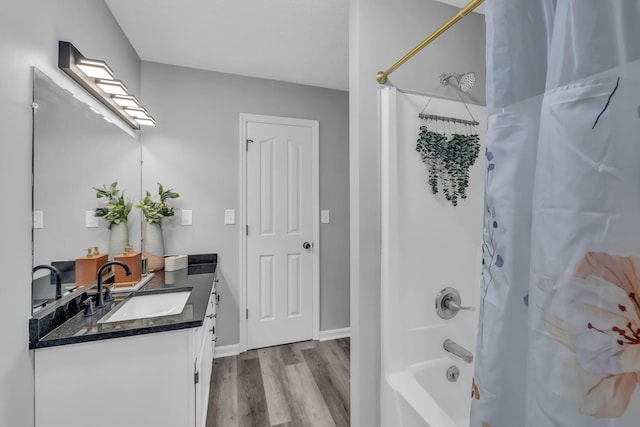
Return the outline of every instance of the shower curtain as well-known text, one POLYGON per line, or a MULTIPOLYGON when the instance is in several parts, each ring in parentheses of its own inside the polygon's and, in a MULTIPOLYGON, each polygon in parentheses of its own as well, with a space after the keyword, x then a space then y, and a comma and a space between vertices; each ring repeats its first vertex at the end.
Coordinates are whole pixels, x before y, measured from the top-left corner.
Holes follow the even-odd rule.
POLYGON ((486 184, 481 303, 471 422, 473 427, 638 427, 640 420, 640 0, 487 0, 487 104, 489 119, 486 155, 486 184))

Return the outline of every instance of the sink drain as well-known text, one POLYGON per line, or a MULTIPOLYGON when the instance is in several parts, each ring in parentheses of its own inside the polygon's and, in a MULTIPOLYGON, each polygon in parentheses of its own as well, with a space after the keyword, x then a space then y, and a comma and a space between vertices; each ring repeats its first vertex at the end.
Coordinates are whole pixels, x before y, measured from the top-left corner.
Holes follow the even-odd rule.
POLYGON ((449 367, 446 373, 447 378, 449 382, 456 382, 458 379, 460 375, 460 371, 458 367, 456 366, 452 366, 450 367, 449 367))

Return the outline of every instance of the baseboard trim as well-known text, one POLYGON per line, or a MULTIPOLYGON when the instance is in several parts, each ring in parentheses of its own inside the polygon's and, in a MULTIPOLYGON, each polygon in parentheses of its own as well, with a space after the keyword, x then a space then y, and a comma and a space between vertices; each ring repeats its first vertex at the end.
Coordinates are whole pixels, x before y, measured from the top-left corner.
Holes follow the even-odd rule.
POLYGON ((239 344, 231 344, 233 345, 220 346, 216 346, 214 352, 214 359, 219 358, 231 356, 234 356, 240 354, 239 349, 239 344))
POLYGON ((342 338, 350 337, 350 326, 345 328, 335 329, 330 330, 320 331, 319 341, 324 341, 342 338))
MULTIPOLYGON (((319 341, 324 341, 343 338, 350 337, 350 327, 345 327, 347 328, 343 328, 321 331, 320 332, 319 337, 319 341)), ((219 358, 238 355, 240 354, 239 348, 239 344, 231 344, 233 345, 219 346, 215 347, 214 355, 214 359, 219 358)))

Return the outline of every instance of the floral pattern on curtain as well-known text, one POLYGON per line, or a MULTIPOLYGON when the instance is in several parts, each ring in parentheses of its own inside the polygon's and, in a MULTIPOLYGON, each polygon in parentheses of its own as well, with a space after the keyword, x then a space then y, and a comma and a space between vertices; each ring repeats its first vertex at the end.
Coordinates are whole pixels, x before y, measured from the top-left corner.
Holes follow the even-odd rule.
POLYGON ((482 288, 471 420, 471 427, 638 427, 640 418, 640 186, 640 0, 487 0, 487 106, 489 113, 486 159, 487 163, 482 288))

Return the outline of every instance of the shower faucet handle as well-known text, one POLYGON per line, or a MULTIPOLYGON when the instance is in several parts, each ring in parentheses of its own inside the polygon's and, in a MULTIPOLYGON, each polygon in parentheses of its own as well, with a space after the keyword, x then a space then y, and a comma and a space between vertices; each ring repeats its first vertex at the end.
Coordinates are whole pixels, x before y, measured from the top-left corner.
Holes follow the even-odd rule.
POLYGON ((436 298, 436 311, 439 317, 446 320, 453 318, 462 310, 469 311, 474 311, 476 307, 468 306, 462 306, 461 299, 459 292, 455 289, 448 286, 439 292, 436 298))
POLYGON ((457 311, 463 310, 468 311, 475 311, 475 307, 471 306, 462 306, 460 305, 452 299, 448 299, 443 302, 447 307, 457 311))

